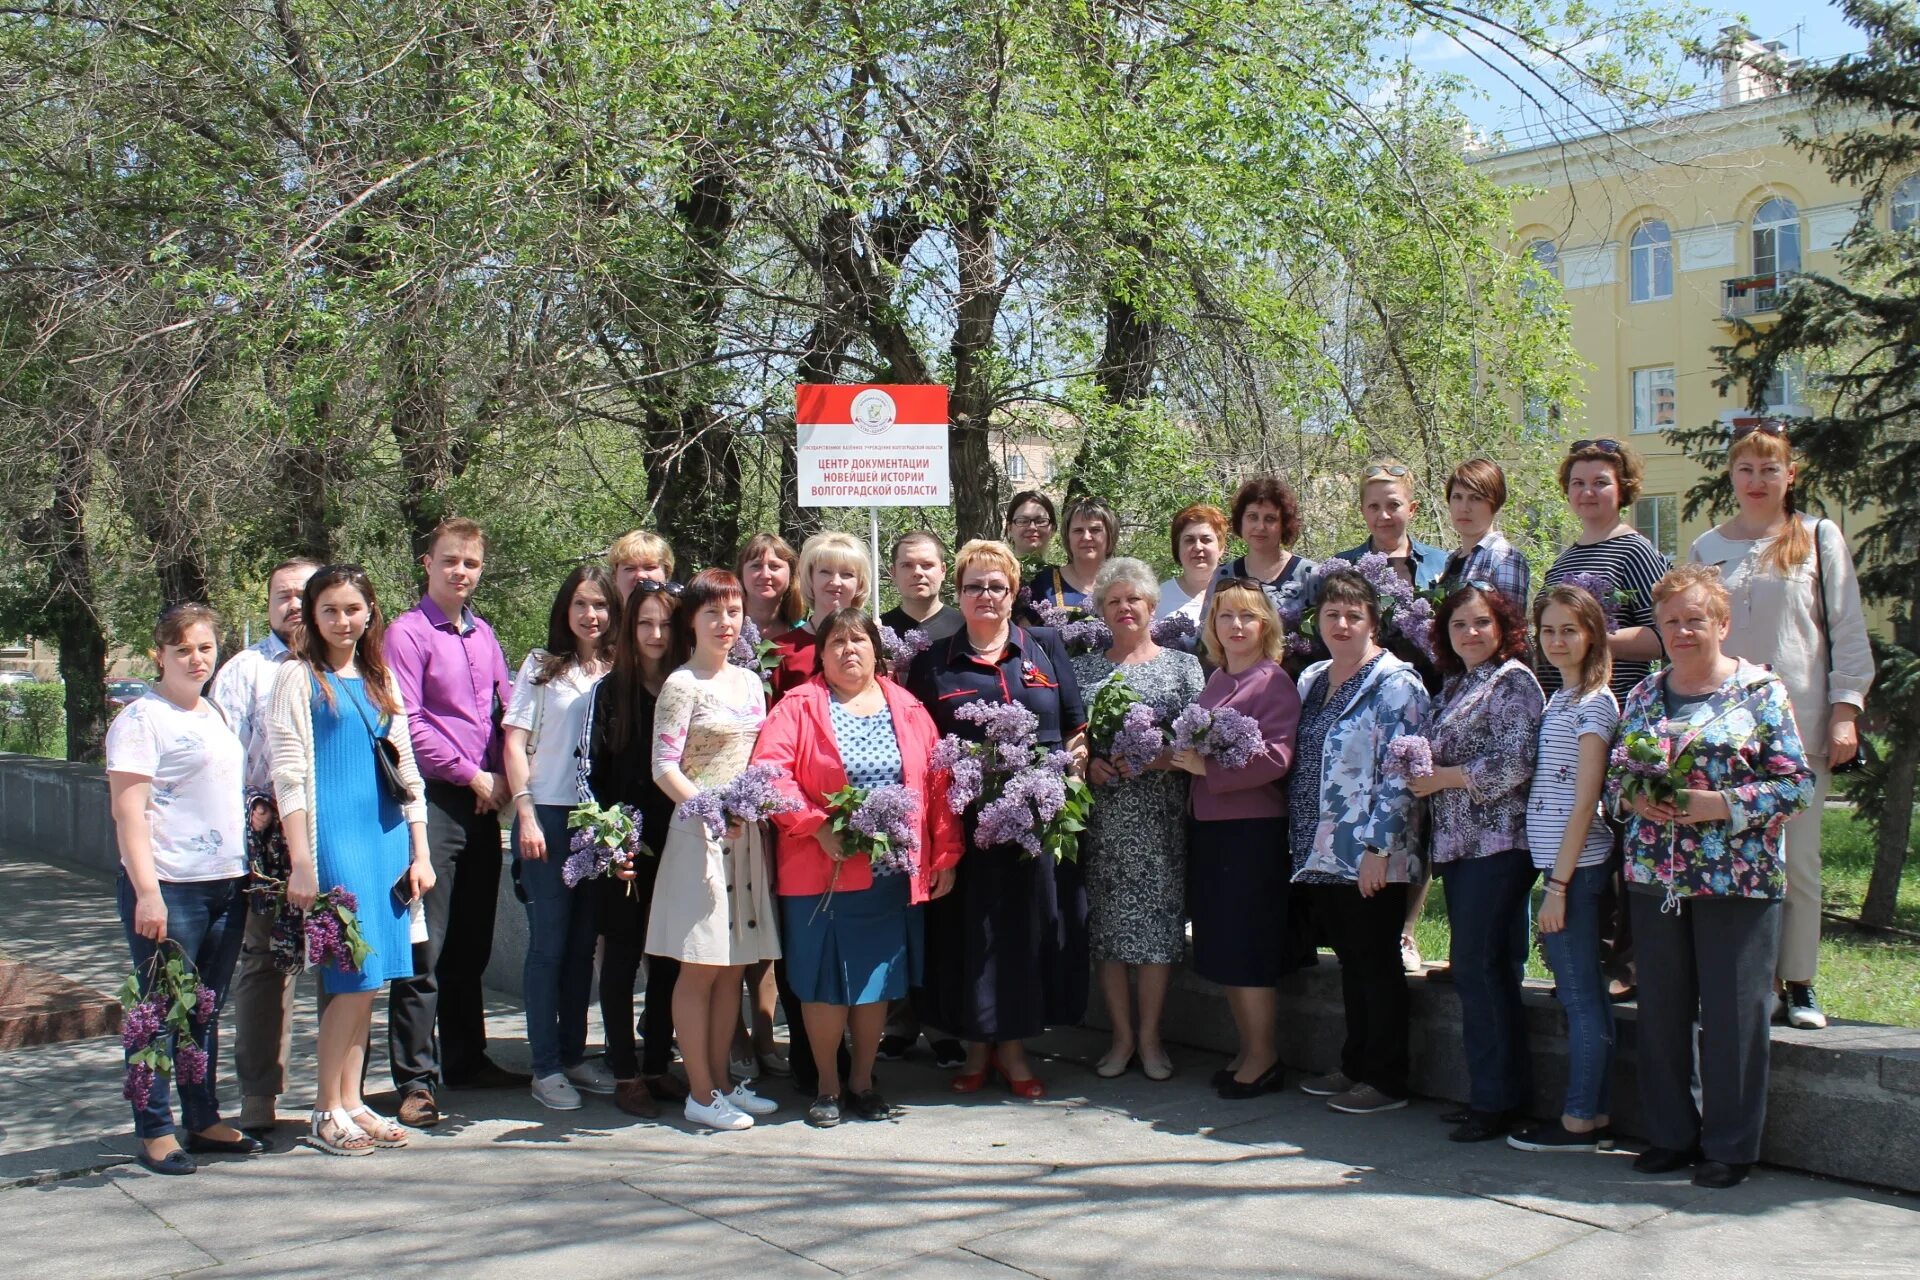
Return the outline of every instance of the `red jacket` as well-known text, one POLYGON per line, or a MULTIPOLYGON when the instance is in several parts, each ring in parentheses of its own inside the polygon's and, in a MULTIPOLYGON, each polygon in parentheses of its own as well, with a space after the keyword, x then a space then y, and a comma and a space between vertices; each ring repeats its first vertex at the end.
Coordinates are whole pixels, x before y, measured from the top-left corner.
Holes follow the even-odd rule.
MULTIPOLYGON (((814 835, 828 820, 825 798, 849 784, 830 721, 830 691, 820 676, 788 691, 770 713, 758 736, 752 762, 775 766, 783 773, 777 785, 782 793, 801 802, 801 810, 775 815, 776 891, 785 897, 824 894, 832 882, 834 863, 814 835)), ((902 757, 904 785, 923 798, 919 813, 918 842, 912 856, 911 901, 927 901, 929 874, 955 866, 964 848, 961 822, 945 803, 945 775, 934 776, 929 763, 939 736, 931 716, 917 699, 883 676, 878 680, 887 704, 902 757)), ((864 890, 872 885, 871 866, 857 856, 842 863, 836 890, 864 890)))
POLYGON ((797 626, 771 638, 779 662, 770 672, 768 678, 771 689, 770 705, 777 705, 786 694, 802 686, 814 677, 817 648, 816 638, 807 627, 797 626))

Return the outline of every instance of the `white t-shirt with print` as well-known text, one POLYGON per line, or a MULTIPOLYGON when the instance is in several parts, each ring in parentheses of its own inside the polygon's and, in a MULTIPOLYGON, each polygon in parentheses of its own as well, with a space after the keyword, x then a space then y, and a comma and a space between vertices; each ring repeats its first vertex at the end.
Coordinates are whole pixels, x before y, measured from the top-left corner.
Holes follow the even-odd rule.
POLYGON ((184 711, 151 689, 118 713, 105 741, 106 770, 150 779, 146 813, 154 868, 159 880, 175 883, 202 882, 237 877, 246 871, 243 798, 244 749, 213 703, 201 698, 196 710, 184 711))
MULTIPOLYGON (((1527 805, 1527 836, 1533 863, 1537 869, 1551 869, 1557 860, 1560 844, 1573 814, 1578 770, 1580 739, 1591 734, 1611 743, 1619 717, 1619 705, 1610 687, 1603 686, 1577 699, 1564 687, 1555 691, 1548 700, 1538 732, 1537 757, 1527 805)), ((1606 861, 1611 851, 1612 834, 1597 806, 1575 867, 1589 867, 1606 861)))
POLYGON ((578 664, 573 664, 544 684, 533 684, 545 654, 535 649, 521 664, 503 723, 530 731, 530 776, 527 788, 535 804, 573 806, 578 800, 576 771, 578 747, 596 677, 588 675, 578 664))

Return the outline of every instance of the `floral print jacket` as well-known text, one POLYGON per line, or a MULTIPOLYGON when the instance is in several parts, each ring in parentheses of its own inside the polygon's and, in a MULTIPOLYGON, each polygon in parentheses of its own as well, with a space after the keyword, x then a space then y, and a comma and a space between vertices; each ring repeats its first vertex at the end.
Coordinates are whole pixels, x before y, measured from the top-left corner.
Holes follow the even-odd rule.
MULTIPOLYGON (((1310 851, 1296 855, 1296 880, 1310 873, 1357 881, 1359 861, 1369 847, 1388 854, 1388 882, 1407 883, 1419 843, 1421 807, 1404 780, 1382 772, 1387 745, 1396 737, 1417 733, 1428 709, 1428 695, 1413 666, 1388 653, 1379 657, 1365 681, 1338 713, 1324 740, 1318 797, 1293 793, 1291 804, 1312 806, 1319 815, 1310 851)), ((1322 661, 1309 666, 1302 674, 1298 686, 1303 697, 1326 676, 1331 663, 1322 661)))
POLYGON ((1458 766, 1465 774, 1469 786, 1438 791, 1429 798, 1433 823, 1432 857, 1436 865, 1527 848, 1526 809, 1537 751, 1538 728, 1544 711, 1544 695, 1532 671, 1517 658, 1498 663, 1490 660, 1448 680, 1435 707, 1430 737, 1435 766, 1458 766))
POLYGON ((1788 818, 1812 801, 1813 779, 1783 683, 1767 669, 1741 660, 1727 681, 1683 720, 1670 722, 1665 710, 1665 671, 1655 672, 1633 688, 1623 708, 1604 795, 1610 810, 1627 822, 1625 876, 1630 883, 1664 886, 1676 897, 1725 896, 1777 899, 1784 893, 1783 829, 1788 818), (1689 788, 1721 791, 1732 813, 1729 821, 1662 825, 1635 816, 1622 800, 1626 735, 1638 731, 1673 740, 1673 752, 1691 752, 1694 762, 1689 788))

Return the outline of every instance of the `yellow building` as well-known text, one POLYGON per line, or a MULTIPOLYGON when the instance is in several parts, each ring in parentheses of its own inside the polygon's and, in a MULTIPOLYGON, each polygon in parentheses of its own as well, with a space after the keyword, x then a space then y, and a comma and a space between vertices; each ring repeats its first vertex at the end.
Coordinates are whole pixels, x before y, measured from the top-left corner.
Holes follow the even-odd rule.
MULTIPOLYGON (((1702 474, 1660 431, 1746 416, 1745 396, 1715 391, 1719 369, 1711 349, 1731 342, 1735 316, 1764 326, 1791 272, 1836 270, 1835 249, 1855 222, 1859 192, 1831 182, 1820 163, 1788 147, 1783 127, 1815 128, 1814 114, 1805 96, 1784 94, 1754 73, 1730 65, 1717 92, 1701 109, 1635 127, 1552 144, 1491 151, 1475 162, 1500 184, 1529 189, 1515 207, 1515 249, 1535 254, 1563 283, 1575 349, 1587 364, 1585 404, 1563 424, 1567 439, 1611 435, 1630 443, 1648 460, 1645 495, 1631 513, 1632 522, 1661 549, 1679 558, 1709 521, 1681 519, 1686 493, 1702 474)), ((1766 390, 1772 412, 1803 412, 1804 378, 1791 370, 1766 390)), ((1877 216, 1904 225, 1920 215, 1920 180, 1909 180, 1877 216)), ((1747 38, 1736 29, 1727 34, 1734 44, 1747 38)))

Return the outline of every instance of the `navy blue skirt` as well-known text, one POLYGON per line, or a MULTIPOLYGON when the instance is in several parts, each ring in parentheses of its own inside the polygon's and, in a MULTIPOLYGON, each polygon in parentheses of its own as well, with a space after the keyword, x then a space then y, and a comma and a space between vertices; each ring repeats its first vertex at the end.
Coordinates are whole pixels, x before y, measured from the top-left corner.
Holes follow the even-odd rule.
POLYGON ((923 952, 923 910, 910 902, 910 879, 902 873, 876 877, 871 888, 853 891, 838 888, 830 895, 782 896, 783 946, 788 978, 796 997, 804 1003, 850 1006, 902 999, 920 981, 923 952))
POLYGON ((1290 864, 1286 818, 1192 820, 1189 833, 1187 904, 1192 927, 1193 968, 1200 976, 1224 986, 1255 987, 1272 985, 1281 975, 1285 963, 1290 864))

